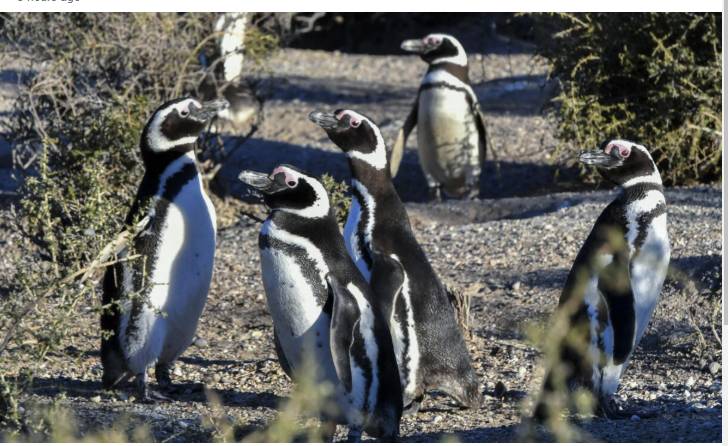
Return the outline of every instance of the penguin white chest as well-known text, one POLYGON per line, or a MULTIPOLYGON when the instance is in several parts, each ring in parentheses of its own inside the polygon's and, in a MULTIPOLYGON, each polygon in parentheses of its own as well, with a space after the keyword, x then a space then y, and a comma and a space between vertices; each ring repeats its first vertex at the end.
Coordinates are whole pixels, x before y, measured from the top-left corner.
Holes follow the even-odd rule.
POLYGON ((658 300, 667 273, 670 256, 670 247, 667 229, 666 214, 664 213, 654 218, 646 230, 646 236, 643 244, 632 260, 630 278, 634 299, 636 321, 635 344, 639 342, 648 324, 658 300))
POLYGON ((261 232, 269 238, 268 246, 261 249, 260 253, 263 282, 267 298, 267 303, 281 347, 290 366, 295 370, 307 359, 313 359, 323 376, 337 380, 329 346, 330 316, 322 311, 329 291, 324 277, 328 269, 321 253, 310 241, 279 228, 270 221, 266 221, 261 232))
POLYGON ((166 331, 163 350, 160 359, 165 360, 172 360, 184 351, 191 341, 206 301, 213 270, 216 239, 216 218, 214 208, 204 191, 198 175, 185 184, 169 204, 161 230, 156 262, 151 275, 152 288, 149 296, 150 302, 154 308, 163 312, 166 331))
POLYGON ((420 94, 418 109, 418 123, 417 127, 419 156, 425 170, 437 180, 444 183, 464 175, 464 169, 474 161, 477 165, 479 145, 479 137, 474 117, 467 99, 467 93, 463 91, 444 87, 436 87, 423 90, 420 94))

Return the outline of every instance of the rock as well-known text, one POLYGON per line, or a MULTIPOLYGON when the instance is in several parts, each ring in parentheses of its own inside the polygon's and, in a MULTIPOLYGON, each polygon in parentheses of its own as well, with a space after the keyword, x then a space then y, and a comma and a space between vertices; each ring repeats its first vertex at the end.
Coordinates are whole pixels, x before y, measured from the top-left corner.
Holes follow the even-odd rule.
POLYGON ((118 399, 121 401, 125 401, 129 400, 129 396, 126 392, 122 391, 121 391, 119 392, 118 393, 118 399))
POLYGON ((641 418, 638 415, 634 414, 636 415, 632 415, 630 418, 631 421, 640 421, 641 418))
POLYGON ((692 376, 690 376, 686 382, 686 386, 690 388, 691 387, 696 383, 695 378, 692 376))
POLYGON ((199 348, 205 348, 209 346, 209 344, 204 338, 197 336, 193 342, 194 345, 199 348))
POLYGON ((721 364, 717 362, 711 362, 709 366, 709 372, 714 376, 718 375, 721 369, 721 364))
POLYGON ((517 292, 519 291, 521 287, 521 283, 517 281, 513 283, 511 287, 513 291, 517 292))
POLYGON ((100 403, 101 401, 101 397, 98 395, 94 396, 90 399, 90 400, 95 403, 100 403))

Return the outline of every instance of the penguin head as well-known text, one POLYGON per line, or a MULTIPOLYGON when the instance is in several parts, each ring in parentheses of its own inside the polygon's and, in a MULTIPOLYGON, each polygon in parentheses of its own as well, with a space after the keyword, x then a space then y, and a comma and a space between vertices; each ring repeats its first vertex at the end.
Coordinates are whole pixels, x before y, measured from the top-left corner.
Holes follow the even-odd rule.
POLYGON ((270 175, 253 171, 244 171, 239 174, 239 180, 262 193, 264 202, 271 210, 285 212, 308 218, 323 218, 328 216, 330 212, 330 205, 327 191, 317 179, 308 175, 296 168, 288 165, 281 165, 273 169, 270 175))
POLYGON ((645 146, 630 141, 618 139, 611 139, 603 142, 598 150, 581 153, 579 161, 588 165, 594 165, 605 179, 622 186, 627 186, 641 182, 648 182, 662 184, 661 178, 656 166, 649 152, 645 146))
POLYGON ((179 98, 165 103, 156 109, 147 123, 142 133, 140 144, 143 155, 152 156, 156 154, 175 153, 183 153, 193 149, 195 142, 210 120, 229 105, 227 101, 223 99, 203 103, 191 98, 179 98))
POLYGON ((426 62, 431 65, 441 63, 451 63, 456 65, 467 66, 467 56, 461 43, 451 35, 434 33, 436 34, 430 34, 420 39, 414 39, 402 41, 401 48, 406 51, 418 54, 426 62))
POLYGON ((330 139, 350 158, 360 160, 377 169, 385 169, 387 165, 387 157, 385 143, 379 128, 370 118, 352 110, 339 109, 331 113, 314 111, 309 114, 309 119, 325 130, 330 139))

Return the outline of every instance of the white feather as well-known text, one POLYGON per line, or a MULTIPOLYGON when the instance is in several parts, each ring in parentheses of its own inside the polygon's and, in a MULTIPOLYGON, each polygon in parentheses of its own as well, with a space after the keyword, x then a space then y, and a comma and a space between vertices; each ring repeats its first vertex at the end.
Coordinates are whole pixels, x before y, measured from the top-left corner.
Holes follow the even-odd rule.
MULTIPOLYGON (((177 358, 190 344, 206 301, 212 275, 216 238, 215 210, 203 188, 199 174, 181 188, 178 194, 169 205, 161 230, 156 261, 152 268, 146 285, 150 287, 148 301, 135 321, 135 335, 128 338, 122 337, 122 342, 131 370, 135 373, 140 373, 157 361, 170 362, 177 358)), ((161 186, 156 195, 157 199, 162 194, 167 180, 185 166, 195 162, 193 153, 188 153, 168 166, 162 175, 161 186)), ((129 323, 127 311, 122 318, 122 331, 129 323)), ((125 277, 126 286, 131 287, 130 277, 125 277)))

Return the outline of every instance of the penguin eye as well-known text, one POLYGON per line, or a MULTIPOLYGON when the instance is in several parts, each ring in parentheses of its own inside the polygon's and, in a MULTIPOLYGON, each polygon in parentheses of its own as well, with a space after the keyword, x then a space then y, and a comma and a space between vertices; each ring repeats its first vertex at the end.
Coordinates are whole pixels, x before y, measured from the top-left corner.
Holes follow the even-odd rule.
POLYGON ((622 146, 619 150, 619 153, 622 158, 626 158, 629 157, 630 153, 631 152, 629 148, 623 147, 622 146))
POLYGON ((289 187, 293 188, 294 187, 297 185, 296 181, 292 180, 289 180, 287 183, 289 187))
POLYGON ((185 117, 189 116, 189 111, 186 109, 184 109, 180 111, 180 115, 181 117, 185 117))
POLYGON ((355 128, 359 127, 359 126, 361 123, 362 122, 356 119, 352 118, 350 121, 350 127, 355 128))

